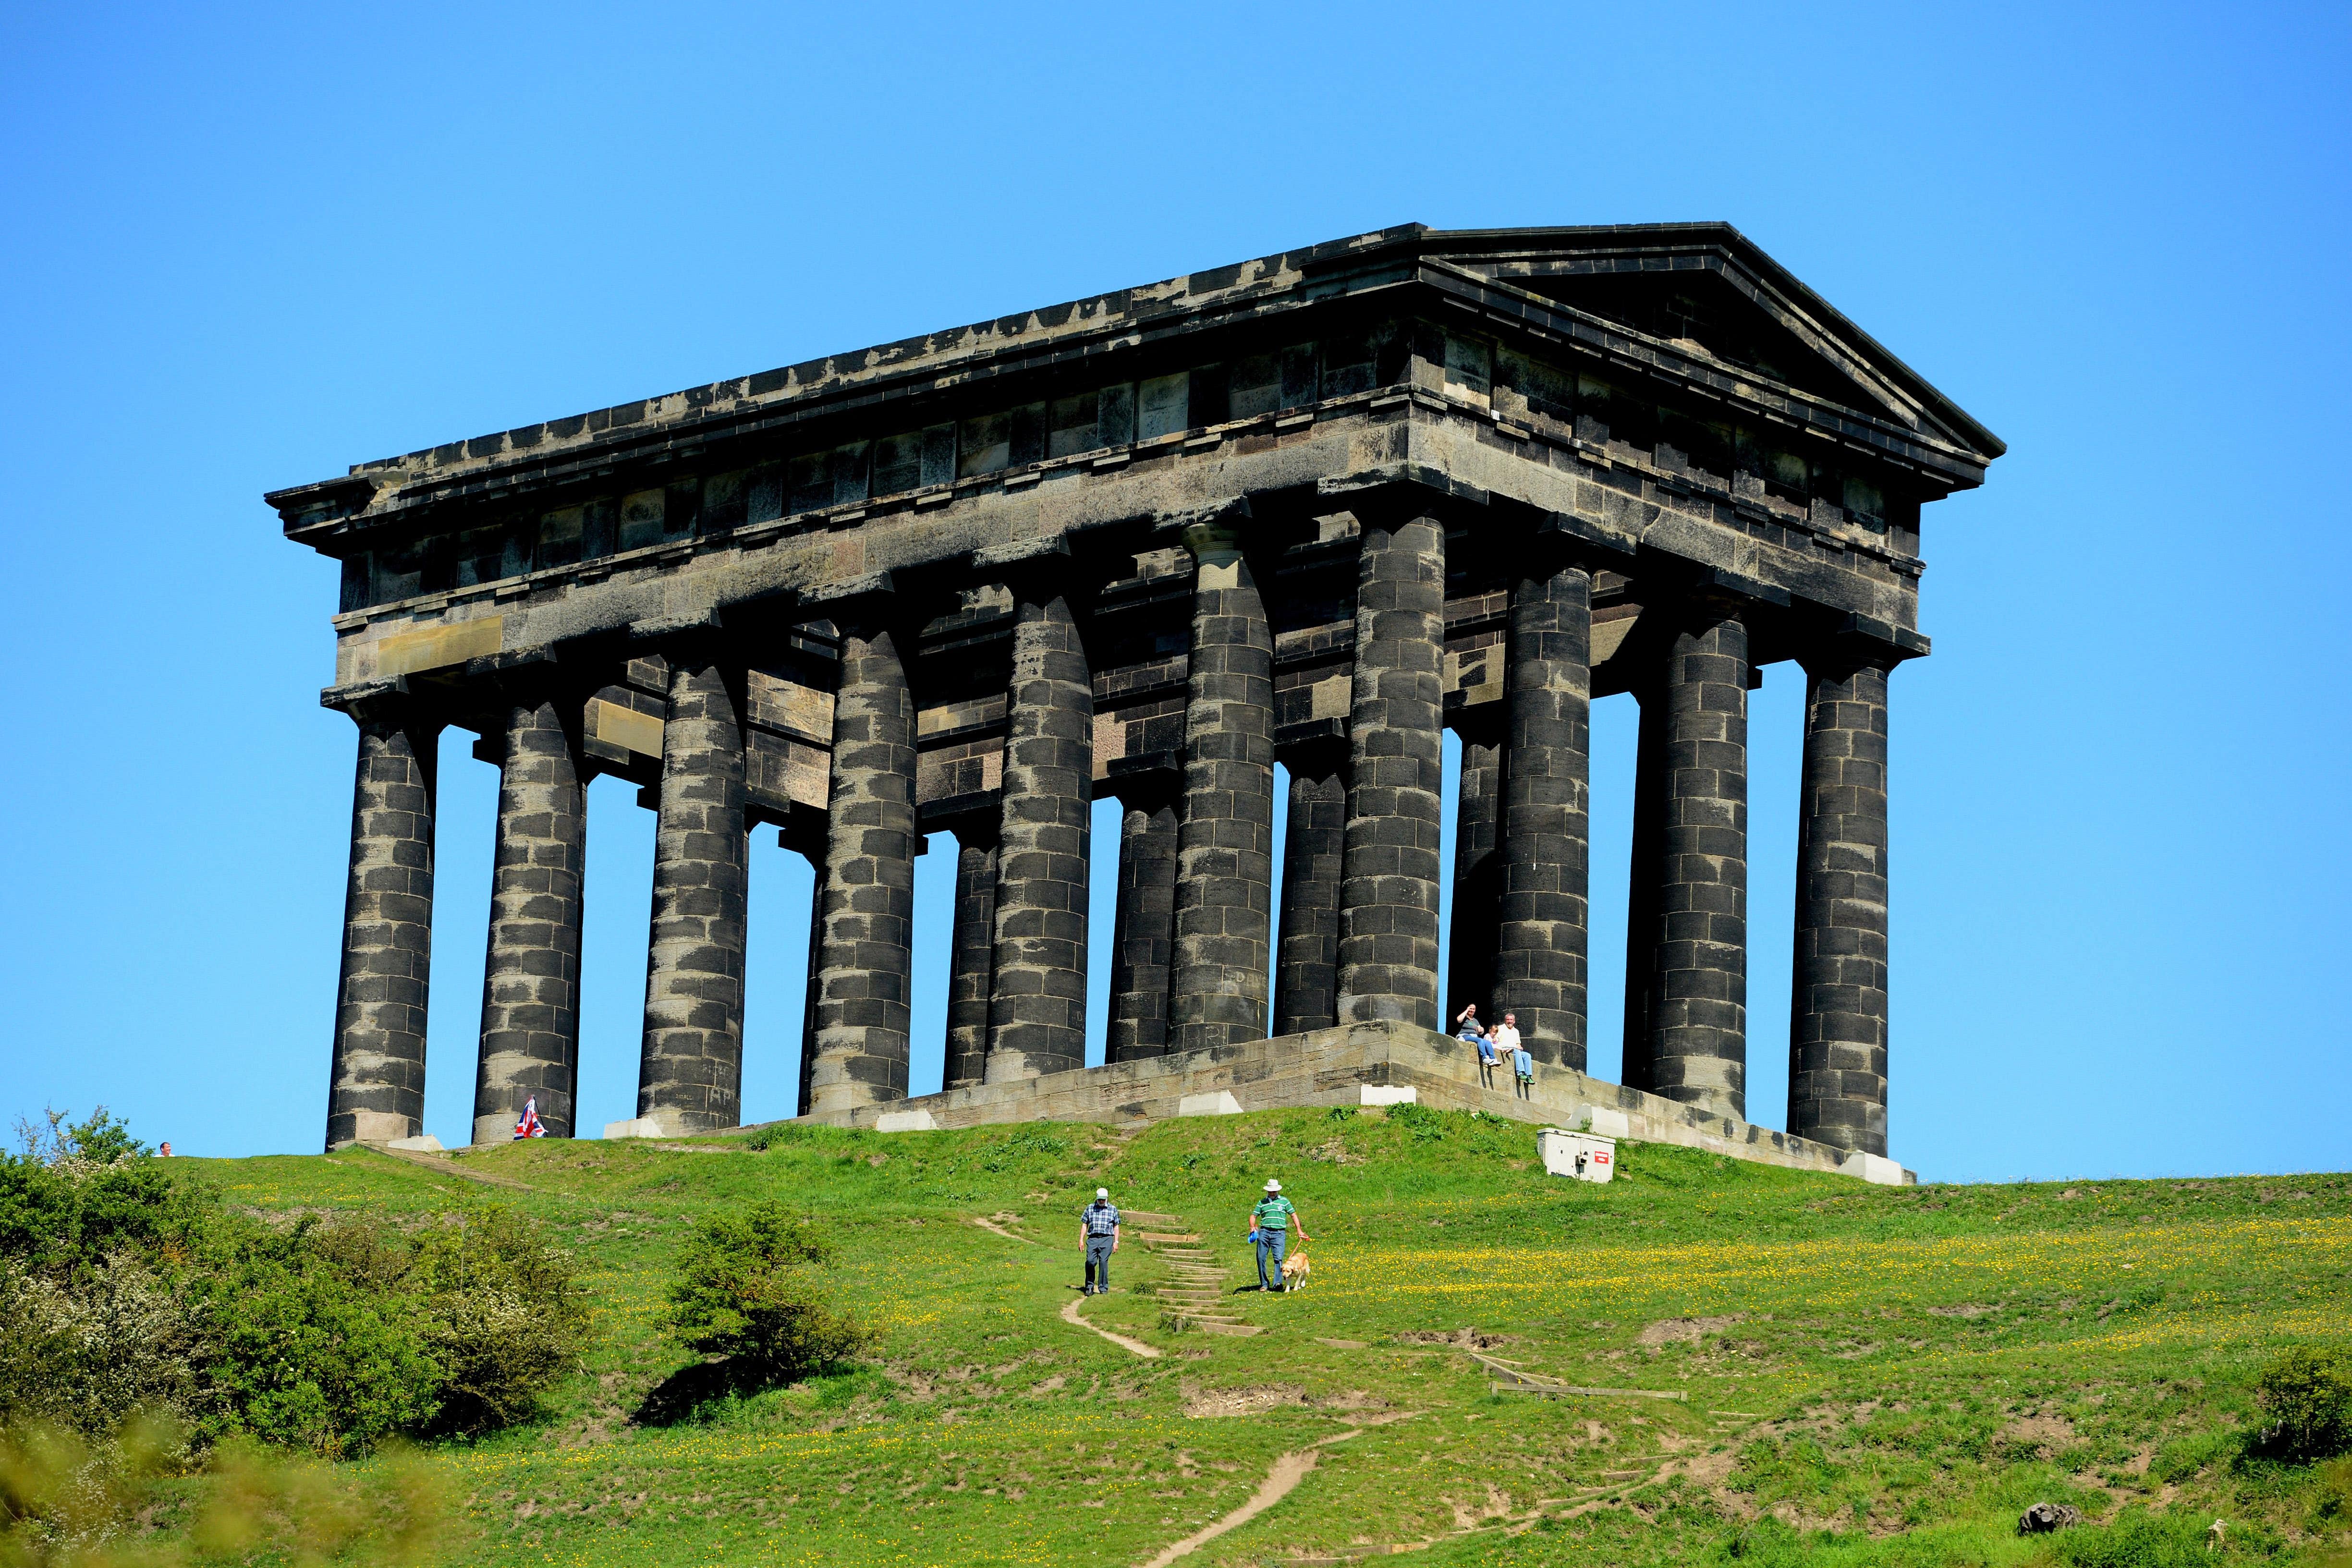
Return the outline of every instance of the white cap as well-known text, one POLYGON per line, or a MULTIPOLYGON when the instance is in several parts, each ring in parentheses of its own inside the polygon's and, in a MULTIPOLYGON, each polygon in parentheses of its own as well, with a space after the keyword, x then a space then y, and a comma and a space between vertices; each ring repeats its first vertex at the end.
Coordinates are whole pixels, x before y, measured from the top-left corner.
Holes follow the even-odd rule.
POLYGON ((1098 1199, 1107 1199, 1109 1196, 1107 1188, 1098 1187, 1095 1196, 1098 1199))
POLYGON ((1281 1185, 1278 1180, 1269 1179, 1265 1185, 1265 1190, 1269 1192, 1280 1192, 1281 1185))

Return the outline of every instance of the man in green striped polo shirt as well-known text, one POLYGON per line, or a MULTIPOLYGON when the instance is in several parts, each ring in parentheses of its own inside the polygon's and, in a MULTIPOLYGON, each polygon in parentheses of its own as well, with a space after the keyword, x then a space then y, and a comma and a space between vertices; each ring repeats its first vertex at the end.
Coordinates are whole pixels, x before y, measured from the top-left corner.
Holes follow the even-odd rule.
POLYGON ((1301 1219, 1288 1197, 1283 1196, 1279 1180, 1269 1179, 1265 1187, 1265 1197, 1254 1207, 1251 1218, 1251 1239, 1255 1242, 1261 1291, 1284 1291, 1281 1267, 1289 1229, 1295 1224, 1302 1244, 1309 1240, 1301 1219), (1269 1258, 1273 1268, 1269 1276, 1269 1258))

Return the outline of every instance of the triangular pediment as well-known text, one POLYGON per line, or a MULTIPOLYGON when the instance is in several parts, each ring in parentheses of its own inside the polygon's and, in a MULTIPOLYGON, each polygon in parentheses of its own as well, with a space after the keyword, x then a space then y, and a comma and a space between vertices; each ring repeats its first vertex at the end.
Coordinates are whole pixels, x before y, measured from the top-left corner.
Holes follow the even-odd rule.
POLYGON ((1538 297, 1643 341, 1740 379, 1765 383, 1931 434, 1989 459, 2005 449, 1998 438, 1727 224, 1698 224, 1491 231, 1431 231, 1423 236, 1423 256, 1538 297))

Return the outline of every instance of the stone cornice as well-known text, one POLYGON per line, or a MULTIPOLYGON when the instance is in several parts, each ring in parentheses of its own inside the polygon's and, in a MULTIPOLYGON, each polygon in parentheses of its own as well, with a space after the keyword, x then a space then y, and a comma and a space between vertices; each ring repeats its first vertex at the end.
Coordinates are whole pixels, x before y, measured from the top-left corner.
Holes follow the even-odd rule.
POLYGON ((656 483, 659 469, 721 445, 767 444, 812 422, 872 418, 884 404, 913 397, 963 394, 995 378, 1068 371, 1091 358, 1133 354, 1198 334, 1228 331, 1302 308, 1320 314, 1387 293, 1404 309, 1440 305, 1475 312, 1485 331, 1615 365, 1738 413, 1808 429, 1882 461, 1914 469, 1937 489, 1977 485, 2000 444, 1726 225, 1659 225, 1696 264, 1739 277, 1749 296, 1851 374, 1877 410, 1846 407, 1557 302, 1480 269, 1479 259, 1500 249, 1507 257, 1536 250, 1558 265, 1606 238, 1612 255, 1632 229, 1440 233, 1412 226, 1372 235, 583 414, 360 465, 346 476, 269 494, 289 537, 335 554, 339 538, 421 507, 589 481, 626 467, 656 483), (1789 303, 1760 298, 1758 277, 1783 289, 1825 322, 1794 315, 1789 303))

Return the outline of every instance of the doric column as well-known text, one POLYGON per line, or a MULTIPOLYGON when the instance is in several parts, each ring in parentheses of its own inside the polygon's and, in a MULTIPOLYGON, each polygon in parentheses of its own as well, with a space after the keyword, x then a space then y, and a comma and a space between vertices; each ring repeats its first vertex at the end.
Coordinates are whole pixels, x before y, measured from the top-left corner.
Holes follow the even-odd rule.
POLYGON ((1171 974, 1174 950, 1180 839, 1178 811, 1172 800, 1140 792, 1124 805, 1119 856, 1116 931, 1105 1061, 1114 1062, 1160 1056, 1170 1050, 1171 974))
POLYGON ((1392 1019, 1436 1029, 1441 835, 1441 725, 1445 537, 1441 521, 1409 511, 1389 513, 1370 509, 1358 517, 1361 529, 1350 711, 1350 786, 1344 855, 1337 1014, 1339 1024, 1392 1019))
POLYGON ((953 1088, 980 1084, 984 1079, 992 978, 995 894, 999 871, 995 822, 981 827, 966 822, 958 825, 959 853, 951 946, 943 1087, 953 1088))
POLYGON ((1505 751, 1489 715, 1483 714, 1458 729, 1462 758, 1457 800, 1446 981, 1443 1011, 1447 1026, 1465 1004, 1475 1002, 1489 1025, 1500 1018, 1490 1000, 1498 936, 1500 875, 1499 851, 1505 751))
POLYGON ((1797 874, 1788 1132, 1874 1155, 1886 1154, 1888 987, 1887 668, 1876 660, 1851 653, 1809 661, 1797 874))
POLYGON ((535 1100, 540 1121, 551 1137, 574 1135, 586 798, 562 698, 538 682, 508 689, 472 1140, 477 1146, 509 1141, 524 1103, 535 1100))
POLYGON ((1504 765, 1497 938, 1490 1006, 1495 1019, 1513 1011, 1526 1048, 1538 1060, 1582 1071, 1587 1065, 1591 575, 1580 564, 1523 573, 1513 585, 1507 674, 1508 746, 1504 765))
POLYGON ((1652 1091, 1715 1114, 1744 1118, 1746 960, 1748 642, 1745 625, 1732 608, 1700 603, 1686 605, 1669 645, 1659 696, 1664 715, 1656 917, 1648 998, 1652 1091))
POLYGON ((352 710, 360 730, 336 1026, 325 1144, 330 1151, 358 1141, 382 1142, 417 1134, 423 1116, 433 893, 436 725, 425 723, 394 698, 352 710))
POLYGON ((1265 1038, 1273 878, 1272 799, 1274 760, 1273 643, 1263 599, 1232 521, 1195 525, 1184 536, 1196 565, 1189 667, 1184 785, 1176 884, 1170 1050, 1189 1051, 1265 1038))
POLYGON ((672 647, 656 830, 647 981, 637 1113, 668 1131, 687 1134, 739 1124, 746 918, 745 764, 738 695, 713 649, 698 643, 672 647))
POLYGON ((1339 915, 1348 811, 1344 754, 1334 745, 1290 760, 1274 1034, 1280 1036, 1334 1027, 1336 1016, 1339 915))
POLYGON ((1043 563, 1025 569, 1014 587, 1019 608, 1013 631, 1002 780, 994 972, 986 1082, 994 1084, 1080 1067, 1084 1065, 1092 775, 1092 695, 1090 669, 1066 570, 1043 563))
POLYGON ((810 1096, 813 1111, 835 1112, 906 1098, 909 1070, 914 862, 919 843, 915 803, 915 708, 901 649, 905 634, 882 618, 887 606, 871 603, 838 614, 843 644, 835 712, 827 811, 827 844, 815 917, 821 929, 810 1096))

